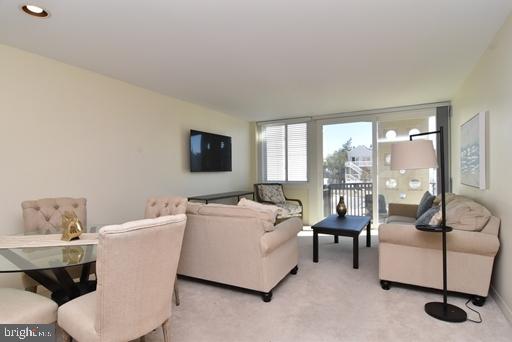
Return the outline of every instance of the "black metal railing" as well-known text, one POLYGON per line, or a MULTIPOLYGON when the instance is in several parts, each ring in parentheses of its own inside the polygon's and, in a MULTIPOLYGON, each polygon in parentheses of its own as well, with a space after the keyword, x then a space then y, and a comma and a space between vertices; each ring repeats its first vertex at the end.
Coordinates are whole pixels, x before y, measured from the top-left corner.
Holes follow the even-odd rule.
POLYGON ((338 203, 340 196, 344 196, 344 200, 347 207, 347 214, 352 215, 367 215, 373 208, 367 208, 367 206, 371 206, 371 200, 373 189, 372 183, 342 183, 340 184, 334 184, 324 185, 323 191, 324 211, 325 216, 336 213, 336 206, 338 203))

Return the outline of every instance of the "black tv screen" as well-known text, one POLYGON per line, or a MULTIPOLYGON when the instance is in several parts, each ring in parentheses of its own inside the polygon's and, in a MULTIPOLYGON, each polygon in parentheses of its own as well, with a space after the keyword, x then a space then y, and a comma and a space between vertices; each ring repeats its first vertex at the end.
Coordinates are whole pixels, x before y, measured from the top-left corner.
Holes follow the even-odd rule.
POLYGON ((231 144, 231 137, 192 130, 190 132, 190 168, 191 172, 202 172, 225 171, 232 171, 231 144))

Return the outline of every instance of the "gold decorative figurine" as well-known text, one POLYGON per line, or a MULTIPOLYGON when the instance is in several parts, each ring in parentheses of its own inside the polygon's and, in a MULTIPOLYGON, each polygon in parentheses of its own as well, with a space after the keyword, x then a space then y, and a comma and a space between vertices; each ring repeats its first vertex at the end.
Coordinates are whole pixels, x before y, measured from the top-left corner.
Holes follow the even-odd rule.
POLYGON ((61 239, 65 241, 71 241, 79 238, 83 231, 82 225, 75 213, 66 211, 62 216, 62 223, 63 231, 61 239))
POLYGON ((62 254, 63 262, 69 265, 73 265, 77 264, 82 261, 83 258, 85 253, 84 249, 80 246, 70 246, 68 247, 64 247, 62 251, 62 254))

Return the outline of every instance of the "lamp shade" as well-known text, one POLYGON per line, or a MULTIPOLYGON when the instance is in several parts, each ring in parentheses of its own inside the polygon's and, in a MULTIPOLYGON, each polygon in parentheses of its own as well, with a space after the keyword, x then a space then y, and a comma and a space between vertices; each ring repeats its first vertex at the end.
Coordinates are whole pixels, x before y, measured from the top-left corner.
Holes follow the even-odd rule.
POLYGON ((421 140, 406 141, 393 143, 391 147, 391 170, 412 169, 418 169, 437 168, 438 166, 436 154, 431 140, 427 140, 419 139, 421 140))

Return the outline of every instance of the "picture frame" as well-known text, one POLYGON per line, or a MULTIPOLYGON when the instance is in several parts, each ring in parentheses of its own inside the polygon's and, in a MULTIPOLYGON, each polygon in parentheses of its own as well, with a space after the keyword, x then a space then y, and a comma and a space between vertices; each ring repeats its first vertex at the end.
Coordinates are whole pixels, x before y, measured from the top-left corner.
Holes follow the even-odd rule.
POLYGON ((487 186, 486 175, 487 171, 486 154, 487 112, 480 112, 461 125, 460 138, 460 179, 462 184, 484 190, 487 186))

